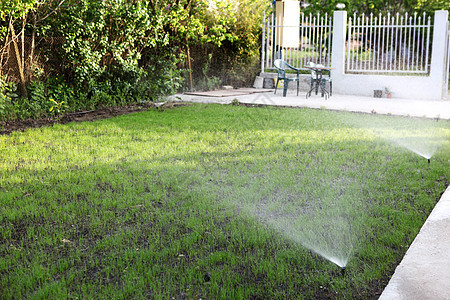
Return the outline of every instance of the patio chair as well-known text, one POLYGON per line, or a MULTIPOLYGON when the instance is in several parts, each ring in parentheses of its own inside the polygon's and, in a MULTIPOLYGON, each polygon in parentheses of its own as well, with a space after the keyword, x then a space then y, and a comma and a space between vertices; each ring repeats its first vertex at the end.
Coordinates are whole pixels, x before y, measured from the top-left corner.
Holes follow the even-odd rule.
POLYGON ((275 87, 275 93, 273 94, 276 94, 277 89, 279 81, 282 80, 284 81, 283 96, 284 97, 286 97, 289 82, 296 81, 297 83, 297 97, 299 93, 300 69, 293 67, 283 60, 279 59, 278 59, 274 61, 274 65, 276 68, 278 73, 277 77, 277 81, 275 87), (296 77, 288 77, 286 73, 286 67, 296 71, 296 77))
MULTIPOLYGON (((327 70, 323 70, 320 78, 317 77, 317 73, 315 70, 311 70, 311 74, 310 87, 312 91, 314 87, 316 96, 318 94, 319 84, 322 88, 321 89, 322 91, 326 88, 326 84, 329 83, 329 96, 333 95, 332 94, 332 84, 331 71, 327 70), (321 81, 317 83, 318 80, 321 81)), ((312 62, 308 62, 306 66, 313 67, 324 67, 324 65, 320 64, 316 64, 312 62)), ((322 97, 324 96, 323 91, 322 93, 322 97)))

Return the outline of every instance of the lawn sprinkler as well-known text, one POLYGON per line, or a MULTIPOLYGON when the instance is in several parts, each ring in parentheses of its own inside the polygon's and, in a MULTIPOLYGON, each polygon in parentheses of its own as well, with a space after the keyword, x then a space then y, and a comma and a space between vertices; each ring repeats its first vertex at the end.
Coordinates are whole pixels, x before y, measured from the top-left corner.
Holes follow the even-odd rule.
POLYGON ((428 160, 428 164, 430 164, 431 159, 429 157, 428 160))
POLYGON ((341 267, 341 275, 344 276, 345 274, 345 267, 341 267))

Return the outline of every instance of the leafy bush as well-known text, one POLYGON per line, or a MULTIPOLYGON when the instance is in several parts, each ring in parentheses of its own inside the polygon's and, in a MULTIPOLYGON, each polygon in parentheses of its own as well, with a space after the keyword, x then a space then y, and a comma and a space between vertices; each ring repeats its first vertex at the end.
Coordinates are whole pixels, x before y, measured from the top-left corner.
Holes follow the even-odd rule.
POLYGON ((6 82, 6 78, 4 77, 0 77, 0 120, 2 120, 6 119, 10 116, 11 112, 12 103, 17 97, 18 99, 17 89, 17 85, 13 82, 6 82))

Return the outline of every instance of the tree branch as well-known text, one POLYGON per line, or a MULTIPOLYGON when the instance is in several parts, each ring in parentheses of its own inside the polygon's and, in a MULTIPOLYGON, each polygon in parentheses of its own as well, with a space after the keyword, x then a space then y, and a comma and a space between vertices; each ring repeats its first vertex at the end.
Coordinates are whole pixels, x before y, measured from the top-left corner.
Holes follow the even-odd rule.
POLYGON ((38 23, 44 20, 56 12, 60 7, 66 0, 61 0, 61 2, 57 5, 58 6, 54 9, 48 14, 44 17, 37 21, 36 23, 38 23))

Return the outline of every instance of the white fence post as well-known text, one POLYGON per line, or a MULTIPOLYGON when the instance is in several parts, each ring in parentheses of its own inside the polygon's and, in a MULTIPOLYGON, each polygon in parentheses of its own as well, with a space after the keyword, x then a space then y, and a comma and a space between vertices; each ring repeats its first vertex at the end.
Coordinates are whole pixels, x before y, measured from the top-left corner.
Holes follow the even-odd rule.
POLYGON ((444 98, 444 90, 443 86, 448 84, 444 82, 445 78, 446 66, 445 62, 446 36, 448 28, 448 11, 442 10, 438 11, 435 11, 433 38, 432 48, 431 63, 430 76, 438 86, 434 89, 438 89, 440 93, 440 98, 444 98))
POLYGON ((339 93, 339 88, 343 79, 345 68, 345 47, 346 35, 347 11, 334 11, 333 20, 332 56, 331 61, 333 70, 331 71, 335 89, 336 92, 339 93))

